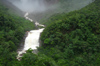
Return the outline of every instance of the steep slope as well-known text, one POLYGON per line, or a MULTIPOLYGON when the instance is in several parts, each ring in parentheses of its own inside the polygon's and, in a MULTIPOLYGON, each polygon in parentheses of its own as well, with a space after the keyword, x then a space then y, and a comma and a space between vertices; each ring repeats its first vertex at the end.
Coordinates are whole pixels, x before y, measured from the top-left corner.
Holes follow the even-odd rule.
POLYGON ((5 7, 9 8, 9 12, 20 16, 23 17, 25 13, 15 6, 10 2, 7 0, 0 0, 0 1, 4 6, 5 4, 5 7))
POLYGON ((10 64, 15 60, 16 62, 16 57, 17 53, 16 50, 17 50, 26 31, 31 30, 35 28, 33 23, 27 20, 26 20, 23 18, 15 15, 9 14, 8 10, 10 10, 4 6, 0 3, 0 66, 12 66, 10 64))
POLYGON ((95 64, 99 61, 98 55, 99 57, 100 47, 100 7, 99 9, 100 5, 100 0, 94 0, 96 1, 91 4, 87 6, 86 7, 76 11, 73 11, 67 14, 66 13, 53 16, 50 20, 49 18, 49 22, 50 22, 46 28, 41 35, 41 39, 43 43, 42 44, 42 48, 39 49, 41 53, 43 53, 49 57, 53 58, 57 63, 60 66, 91 66, 89 65, 94 66, 99 66, 99 64, 95 64), (97 59, 98 57, 98 61, 97 59))

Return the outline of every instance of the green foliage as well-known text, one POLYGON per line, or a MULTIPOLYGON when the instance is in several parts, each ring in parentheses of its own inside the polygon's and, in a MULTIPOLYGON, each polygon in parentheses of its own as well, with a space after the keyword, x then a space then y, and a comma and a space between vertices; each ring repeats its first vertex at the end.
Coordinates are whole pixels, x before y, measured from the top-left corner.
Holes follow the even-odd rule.
POLYGON ((19 63, 19 66, 20 66, 20 64, 16 58, 17 54, 16 51, 20 43, 23 38, 24 35, 26 31, 31 30, 35 28, 34 24, 27 20, 26 20, 23 18, 15 15, 9 14, 8 9, 9 11, 9 9, 2 5, 1 4, 0 2, 0 66, 18 66, 19 63))
POLYGON ((98 0, 96 0, 96 1, 89 5, 84 8, 81 9, 77 11, 73 11, 67 14, 65 13, 61 14, 57 14, 54 16, 53 16, 49 19, 45 23, 47 26, 41 35, 42 44, 42 48, 39 48, 39 51, 54 59, 59 66, 61 66, 60 64, 67 66, 99 66, 99 58, 98 58, 96 63, 95 60, 96 60, 98 53, 99 55, 100 49, 100 9, 99 11, 100 1, 98 0), (59 51, 57 55, 56 55, 55 51, 59 51), (52 49, 51 48, 56 50, 54 51, 55 50, 50 50, 52 49), (61 56, 63 57, 59 57, 59 55, 61 56), (52 56, 53 55, 55 56, 52 56), (61 59, 63 60, 60 60, 61 59))

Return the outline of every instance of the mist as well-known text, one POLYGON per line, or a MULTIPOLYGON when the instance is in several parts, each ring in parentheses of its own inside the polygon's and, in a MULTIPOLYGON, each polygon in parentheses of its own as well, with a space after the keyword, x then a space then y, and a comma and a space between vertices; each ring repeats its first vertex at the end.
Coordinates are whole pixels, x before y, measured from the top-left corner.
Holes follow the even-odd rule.
POLYGON ((22 11, 26 13, 27 11, 29 13, 29 17, 33 19, 35 21, 40 21, 42 19, 47 19, 51 16, 57 13, 66 13, 74 10, 78 10, 86 6, 92 2, 94 1, 92 0, 7 0, 10 2, 15 6, 21 10, 22 11))
MULTIPOLYGON (((51 6, 50 4, 45 1, 47 0, 9 0, 10 2, 24 12, 32 12, 36 13, 43 12, 49 9, 51 9, 51 6)), ((52 8, 53 10, 54 8, 55 7, 52 8)))

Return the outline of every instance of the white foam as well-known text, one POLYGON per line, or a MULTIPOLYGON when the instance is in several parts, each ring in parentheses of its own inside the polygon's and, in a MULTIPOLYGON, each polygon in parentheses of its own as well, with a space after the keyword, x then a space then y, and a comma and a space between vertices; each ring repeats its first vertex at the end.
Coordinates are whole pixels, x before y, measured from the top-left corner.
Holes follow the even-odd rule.
MULTIPOLYGON (((31 48, 31 49, 36 50, 37 48, 38 46, 39 48, 39 42, 40 34, 44 29, 45 28, 40 28, 42 29, 34 30, 29 31, 27 37, 26 36, 24 47, 22 51, 18 51, 18 55, 17 58, 19 61, 22 56, 22 54, 26 53, 27 50, 31 48)), ((32 23, 33 20, 27 16, 30 14, 27 12, 24 16, 26 19, 31 21, 32 23)), ((40 24, 37 22, 35 23, 39 24, 35 26, 45 26, 41 24, 40 24)))

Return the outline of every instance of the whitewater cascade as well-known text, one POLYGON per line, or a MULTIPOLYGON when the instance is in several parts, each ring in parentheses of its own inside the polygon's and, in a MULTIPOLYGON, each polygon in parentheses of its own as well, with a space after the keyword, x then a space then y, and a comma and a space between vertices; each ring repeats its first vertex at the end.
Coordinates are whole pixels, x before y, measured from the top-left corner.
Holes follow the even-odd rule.
MULTIPOLYGON (((39 48, 39 41, 40 33, 45 29, 43 28, 35 30, 33 30, 29 31, 27 37, 26 36, 24 47, 22 51, 18 51, 18 55, 17 58, 19 61, 21 56, 22 58, 22 54, 25 53, 26 53, 27 50, 31 48, 31 49, 36 50, 37 48, 38 46, 39 48)), ((34 21, 32 19, 28 17, 29 13, 26 13, 24 16, 26 19, 31 21, 32 22, 34 21)), ((40 24, 37 22, 35 22, 36 27, 37 26, 41 26, 44 27, 44 25, 40 24)))

